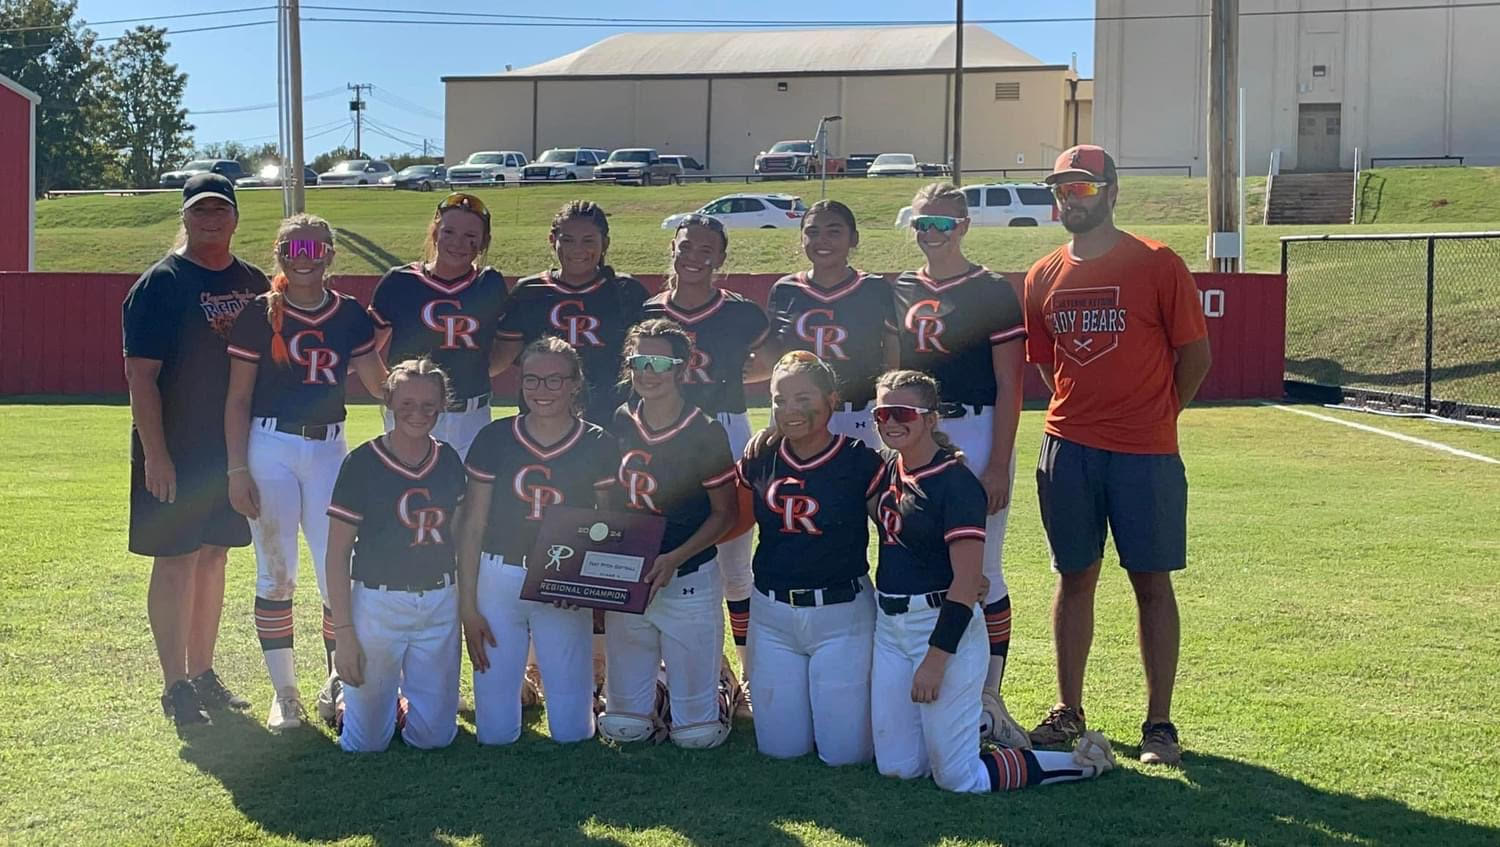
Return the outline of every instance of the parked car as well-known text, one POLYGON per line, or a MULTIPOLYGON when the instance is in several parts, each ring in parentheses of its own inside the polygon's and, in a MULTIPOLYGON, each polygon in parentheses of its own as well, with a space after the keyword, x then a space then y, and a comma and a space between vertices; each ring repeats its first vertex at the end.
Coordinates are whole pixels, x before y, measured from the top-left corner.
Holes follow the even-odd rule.
MULTIPOLYGON (((1051 190, 1043 184, 1002 183, 968 186, 963 189, 969 209, 968 213, 973 226, 1012 226, 1016 227, 1060 225, 1060 218, 1051 190)), ((906 206, 899 211, 896 222, 898 229, 909 226, 912 207, 906 206)))
MULTIPOLYGON (((823 164, 812 140, 786 140, 775 143, 769 150, 757 154, 754 161, 754 172, 763 176, 773 176, 782 175, 804 177, 820 175, 823 164)), ((845 159, 828 156, 827 165, 829 175, 845 172, 845 159)))
POLYGON ((398 172, 386 175, 379 183, 401 190, 431 191, 437 188, 446 188, 448 184, 446 167, 439 164, 419 164, 409 166, 398 172))
POLYGON ((333 168, 318 175, 319 185, 365 185, 378 184, 382 177, 393 172, 391 166, 383 161, 360 159, 339 161, 333 168))
POLYGON ((612 179, 619 183, 635 183, 646 186, 673 182, 679 171, 673 166, 663 162, 656 149, 650 148, 622 148, 612 152, 607 160, 594 170, 594 179, 612 179))
POLYGON ((693 157, 687 155, 675 154, 666 154, 659 157, 664 161, 678 165, 683 173, 704 171, 705 167, 693 157))
POLYGON ((742 193, 725 196, 712 201, 693 213, 674 214, 663 219, 662 229, 674 230, 690 214, 706 215, 721 221, 726 228, 798 228, 807 209, 801 197, 786 194, 742 193))
POLYGON ((534 161, 522 169, 521 179, 526 182, 541 181, 591 179, 596 166, 607 158, 608 152, 600 148, 552 148, 545 151, 534 161))
MULTIPOLYGON (((263 166, 257 174, 238 178, 235 182, 236 187, 278 187, 282 186, 281 171, 281 166, 273 163, 263 166)), ((303 185, 312 186, 318 184, 318 174, 312 168, 304 166, 303 173, 303 185)))
POLYGON ((203 159, 190 161, 177 170, 161 174, 159 178, 159 186, 165 188, 181 188, 189 178, 200 173, 218 173, 233 181, 247 175, 238 160, 228 159, 203 159))
POLYGON ((921 176, 921 169, 916 160, 914 155, 909 153, 882 153, 874 159, 867 169, 866 177, 899 176, 921 176))
POLYGON ((482 185, 497 186, 507 182, 516 183, 521 182, 523 169, 529 162, 525 154, 518 151, 479 151, 470 155, 463 164, 449 167, 447 174, 449 184, 453 187, 482 185))
POLYGON ((856 174, 862 174, 866 173, 869 167, 878 156, 878 153, 855 153, 849 155, 846 159, 846 173, 851 175, 856 174))

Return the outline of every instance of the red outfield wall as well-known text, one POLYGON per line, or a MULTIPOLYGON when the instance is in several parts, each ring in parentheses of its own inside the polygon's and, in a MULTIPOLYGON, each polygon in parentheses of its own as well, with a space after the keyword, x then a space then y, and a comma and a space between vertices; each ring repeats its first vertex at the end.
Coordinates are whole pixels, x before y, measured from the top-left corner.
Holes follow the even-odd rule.
MULTIPOLYGON (((135 274, 0 273, 0 395, 35 394, 110 394, 126 392, 123 370, 121 305, 135 274)), ((1286 284, 1280 275, 1195 273, 1209 329, 1214 364, 1198 396, 1206 401, 1281 397, 1284 361, 1286 284)), ((763 305, 777 274, 727 276, 723 285, 763 305)), ((377 277, 340 277, 335 286, 368 303, 377 277)), ((1047 392, 1033 368, 1028 368, 1026 386, 1027 399, 1045 399, 1047 392)), ((509 374, 496 381, 496 390, 506 397, 514 392, 509 374)), ((661 276, 641 276, 648 289, 659 287, 661 276)))

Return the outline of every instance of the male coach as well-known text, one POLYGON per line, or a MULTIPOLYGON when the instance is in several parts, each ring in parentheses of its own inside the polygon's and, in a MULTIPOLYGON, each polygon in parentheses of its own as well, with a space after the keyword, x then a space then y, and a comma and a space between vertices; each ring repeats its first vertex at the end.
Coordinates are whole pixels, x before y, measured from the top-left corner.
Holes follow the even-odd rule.
POLYGON ((1144 763, 1180 762, 1180 745, 1169 715, 1179 653, 1179 617, 1170 572, 1186 567, 1187 482, 1177 443, 1176 417, 1191 402, 1210 366, 1209 342, 1196 285, 1183 260, 1163 245, 1116 229, 1112 217, 1119 190, 1114 161, 1103 148, 1086 144, 1062 152, 1046 182, 1053 187, 1071 241, 1035 263, 1025 279, 1027 354, 1052 390, 1036 477, 1042 518, 1058 580, 1052 611, 1060 701, 1030 735, 1038 746, 1069 743, 1085 730, 1081 690, 1093 633, 1095 592, 1108 530, 1130 579, 1138 604, 1138 636, 1149 693, 1140 756, 1144 763))
POLYGON ((226 337, 241 308, 269 287, 264 273, 230 253, 238 218, 234 186, 218 174, 201 174, 187 181, 183 189, 182 230, 175 248, 138 278, 125 298, 123 310, 125 368, 132 414, 129 550, 154 559, 147 600, 148 614, 164 678, 163 710, 178 726, 209 721, 208 710, 226 707, 245 710, 251 704, 228 690, 211 667, 222 609, 227 548, 250 544, 249 524, 229 504, 226 473, 245 471, 228 467, 223 424, 229 368, 226 337))

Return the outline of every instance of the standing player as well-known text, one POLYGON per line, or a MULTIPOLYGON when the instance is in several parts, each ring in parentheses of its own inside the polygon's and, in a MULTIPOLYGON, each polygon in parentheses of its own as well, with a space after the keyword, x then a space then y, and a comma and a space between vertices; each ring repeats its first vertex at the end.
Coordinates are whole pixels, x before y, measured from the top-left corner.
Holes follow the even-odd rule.
MULTIPOLYGON (((491 217, 483 202, 470 194, 454 193, 439 203, 428 228, 423 261, 389 270, 376 285, 369 311, 379 329, 378 340, 388 363, 428 356, 449 375, 455 399, 433 434, 464 456, 477 432, 490 421, 491 375, 504 368, 491 366, 498 323, 506 300, 506 286, 502 275, 492 267, 480 265, 491 242, 491 217)), ((387 432, 396 425, 389 411, 386 416, 387 432)))
POLYGON ((792 351, 778 361, 771 376, 771 404, 780 437, 738 462, 739 482, 751 491, 759 538, 754 560, 755 589, 749 626, 751 673, 761 697, 754 715, 758 750, 779 759, 817 753, 826 764, 837 766, 868 761, 873 754, 868 708, 876 605, 867 575, 868 503, 882 478, 883 460, 858 438, 830 432, 829 423, 838 399, 834 369, 807 351, 792 351))
POLYGON ((982 694, 984 710, 983 735, 1006 747, 1030 747, 1028 735, 1008 714, 1001 691, 1011 632, 1011 603, 1003 573, 1002 551, 1014 470, 1015 440, 1021 405, 1024 320, 1014 286, 1004 277, 969 261, 962 253, 962 239, 970 226, 964 193, 949 184, 935 183, 923 187, 914 197, 911 224, 927 261, 921 269, 901 274, 892 287, 900 329, 900 367, 930 372, 937 380, 943 394, 934 408, 977 473, 987 497, 983 567, 989 586, 984 611, 991 653, 982 694))
POLYGON ((843 406, 834 411, 828 428, 835 433, 852 436, 875 448, 880 444, 867 408, 874 397, 874 381, 881 372, 898 367, 900 350, 890 285, 883 277, 854 270, 849 263, 849 253, 860 241, 853 212, 843 203, 826 199, 812 205, 801 221, 802 250, 812 264, 811 270, 785 276, 773 285, 769 299, 775 347, 780 350, 808 350, 832 366, 839 376, 838 389, 843 406))
POLYGON ((974 614, 982 598, 982 567, 987 495, 979 481, 964 464, 964 456, 937 427, 939 395, 935 381, 925 373, 904 370, 888 372, 879 379, 874 414, 883 441, 895 452, 886 464, 874 510, 881 534, 877 576, 878 606, 871 685, 871 711, 877 767, 882 774, 910 780, 930 775, 941 789, 978 794, 1095 777, 1115 764, 1108 740, 1094 731, 1081 738, 1074 753, 1009 748, 975 751, 982 711, 979 694, 986 675, 987 640, 982 616, 974 614))
POLYGON ((1047 182, 1053 185, 1071 241, 1037 262, 1026 277, 1027 352, 1052 390, 1037 475, 1041 511, 1058 583, 1052 612, 1060 700, 1031 735, 1037 744, 1063 743, 1085 729, 1081 690, 1093 632, 1094 597, 1108 527, 1133 587, 1139 610, 1139 640, 1149 694, 1140 757, 1144 763, 1177 763, 1181 754, 1177 730, 1169 718, 1179 651, 1179 617, 1170 572, 1186 567, 1187 482, 1177 443, 1176 417, 1190 404, 1210 366, 1211 354, 1197 288, 1183 261, 1164 245, 1116 229, 1111 216, 1119 192, 1114 162, 1104 149, 1086 144, 1061 153, 1047 182))
POLYGON ((593 618, 591 610, 519 599, 528 565, 540 567, 546 563, 526 562, 549 506, 594 506, 614 484, 619 458, 614 439, 596 426, 580 419, 577 402, 583 388, 579 354, 563 340, 548 335, 529 345, 520 360, 522 397, 528 412, 491 423, 477 436, 467 461, 469 479, 465 521, 460 534, 460 581, 461 615, 474 674, 476 736, 481 744, 511 744, 520 737, 523 676, 526 669, 528 641, 534 644, 547 694, 547 716, 552 739, 562 744, 584 740, 594 735, 593 618))
MULTIPOLYGON (((722 223, 709 216, 689 215, 677 228, 672 243, 672 272, 667 276, 666 289, 645 302, 644 317, 669 319, 684 328, 694 346, 684 371, 682 386, 685 399, 725 427, 733 457, 742 456, 751 433, 743 385, 769 377, 769 363, 759 351, 767 336, 768 323, 764 310, 736 293, 723 291, 714 284, 714 274, 726 261, 728 239, 722 223)), ((742 669, 748 670, 746 643, 752 583, 751 566, 752 537, 748 532, 719 543, 717 559, 732 632, 742 669)), ((739 716, 750 717, 750 699, 743 690, 736 699, 739 716)))
POLYGON ((619 504, 626 509, 664 516, 667 524, 660 552, 649 573, 654 593, 643 615, 606 612, 608 670, 606 712, 599 719, 600 732, 614 741, 627 742, 668 737, 681 748, 716 748, 729 736, 732 705, 720 676, 723 632, 722 589, 717 571, 715 543, 735 522, 737 513, 736 474, 724 428, 685 400, 681 385, 693 346, 683 330, 668 320, 652 319, 633 327, 624 344, 629 381, 639 400, 619 408, 611 431, 620 439, 619 504), (668 693, 659 695, 659 670, 664 660, 668 693))
MULTIPOLYGON (((329 676, 333 670, 333 641, 325 569, 329 520, 327 510, 337 475, 347 450, 344 434, 346 377, 352 365, 373 397, 379 395, 386 374, 375 351, 374 326, 365 309, 353 298, 325 287, 335 251, 333 231, 325 219, 301 213, 284 220, 277 234, 273 258, 278 270, 270 291, 241 313, 229 335, 230 373, 224 425, 229 465, 229 499, 236 510, 250 519, 257 560, 255 623, 274 691, 266 725, 274 732, 300 726, 303 711, 293 660, 293 600, 297 576, 299 524, 311 551, 323 609, 323 630, 329 676)), ((319 701, 325 719, 335 716, 332 695, 319 701)))
POLYGON ((343 686, 344 717, 339 745, 347 752, 385 751, 399 722, 404 743, 422 749, 445 747, 456 737, 459 688, 460 646, 454 534, 465 486, 464 469, 455 450, 430 435, 448 403, 448 377, 428 359, 405 361, 392 368, 381 393, 397 425, 389 432, 358 447, 344 460, 328 510, 331 520, 328 545, 329 596, 337 638, 336 663, 343 686))
POLYGON ((218 174, 203 174, 188 180, 183 189, 182 226, 177 246, 136 280, 123 304, 124 359, 132 413, 129 550, 154 559, 146 606, 164 680, 161 707, 179 726, 209 721, 207 710, 222 708, 248 709, 250 702, 229 692, 211 667, 222 609, 227 548, 250 544, 249 526, 229 503, 223 417, 229 368, 226 338, 239 310, 269 286, 262 271, 232 255, 231 242, 239 220, 233 184, 218 174))

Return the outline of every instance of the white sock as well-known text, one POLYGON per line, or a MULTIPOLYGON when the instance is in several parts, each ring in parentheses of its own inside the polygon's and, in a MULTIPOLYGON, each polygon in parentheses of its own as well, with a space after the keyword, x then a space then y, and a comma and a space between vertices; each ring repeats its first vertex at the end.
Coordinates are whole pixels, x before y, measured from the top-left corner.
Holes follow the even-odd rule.
POLYGON ((999 692, 1006 664, 1006 656, 990 655, 985 682, 982 690, 986 692, 999 692))
POLYGON ((278 692, 287 687, 296 687, 296 677, 294 663, 294 654, 292 648, 279 648, 263 652, 271 681, 274 687, 278 692))

